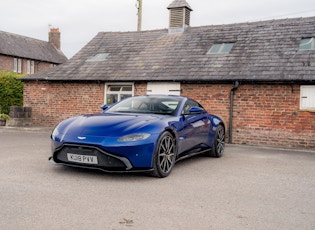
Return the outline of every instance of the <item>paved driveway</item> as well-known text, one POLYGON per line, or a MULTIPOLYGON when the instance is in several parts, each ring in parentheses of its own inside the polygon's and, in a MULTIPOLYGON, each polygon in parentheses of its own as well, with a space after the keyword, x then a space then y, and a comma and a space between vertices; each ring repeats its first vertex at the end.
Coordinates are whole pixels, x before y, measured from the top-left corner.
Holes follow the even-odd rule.
POLYGON ((221 159, 216 159, 199 156, 178 163, 169 177, 162 179, 153 178, 140 174, 108 174, 101 172, 53 166, 47 160, 50 155, 49 131, 25 131, 0 128, 0 229, 117 229, 166 229, 264 229, 315 229, 315 152, 273 149, 231 145, 227 146, 225 155, 221 159))

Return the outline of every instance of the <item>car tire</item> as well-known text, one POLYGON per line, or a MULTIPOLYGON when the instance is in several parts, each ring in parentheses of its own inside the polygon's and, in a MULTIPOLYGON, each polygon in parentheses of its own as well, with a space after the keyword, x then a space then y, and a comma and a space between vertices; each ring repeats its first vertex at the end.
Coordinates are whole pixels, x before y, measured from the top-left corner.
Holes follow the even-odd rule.
POLYGON ((221 125, 219 125, 216 130, 216 131, 213 144, 211 149, 208 153, 209 156, 218 158, 222 156, 224 152, 225 144, 225 130, 223 126, 221 125))
POLYGON ((176 157, 176 142, 174 138, 170 132, 166 131, 160 136, 156 146, 153 158, 153 170, 151 174, 152 176, 159 177, 161 178, 166 177, 170 174, 175 163, 176 157))

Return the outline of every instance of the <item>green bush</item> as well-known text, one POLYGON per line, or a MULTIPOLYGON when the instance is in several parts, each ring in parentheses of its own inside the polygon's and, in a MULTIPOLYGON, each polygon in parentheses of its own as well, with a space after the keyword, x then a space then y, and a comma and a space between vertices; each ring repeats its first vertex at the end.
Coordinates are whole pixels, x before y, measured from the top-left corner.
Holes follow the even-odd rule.
POLYGON ((10 108, 10 106, 22 106, 23 104, 23 82, 17 78, 21 78, 21 75, 11 72, 0 72, 0 115, 1 113, 5 114, 9 114, 10 108))
POLYGON ((8 120, 10 118, 9 115, 5 114, 0 114, 0 119, 8 120))

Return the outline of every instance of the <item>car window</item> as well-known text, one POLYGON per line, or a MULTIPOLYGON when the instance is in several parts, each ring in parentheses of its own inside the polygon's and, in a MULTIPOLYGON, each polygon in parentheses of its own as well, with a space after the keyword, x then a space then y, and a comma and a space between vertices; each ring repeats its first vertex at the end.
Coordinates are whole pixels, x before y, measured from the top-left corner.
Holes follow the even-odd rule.
POLYGON ((133 98, 129 98, 118 103, 114 106, 107 110, 108 112, 131 113, 138 113, 157 114, 174 115, 180 103, 180 99, 176 98, 162 97, 135 97, 133 98))
POLYGON ((182 114, 189 114, 189 110, 193 107, 198 107, 203 108, 199 103, 191 99, 188 99, 185 104, 182 111, 182 114))

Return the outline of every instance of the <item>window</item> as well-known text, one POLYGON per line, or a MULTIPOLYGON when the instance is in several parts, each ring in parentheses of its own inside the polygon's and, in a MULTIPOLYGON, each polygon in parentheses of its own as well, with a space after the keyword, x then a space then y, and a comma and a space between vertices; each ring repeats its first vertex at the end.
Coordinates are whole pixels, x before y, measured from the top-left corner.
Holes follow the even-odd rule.
POLYGON ((14 58, 14 72, 18 73, 22 73, 22 59, 16 58, 14 58))
POLYGON ((105 87, 105 103, 108 105, 110 105, 115 103, 126 98, 134 96, 133 95, 133 84, 127 83, 125 84, 106 84, 105 87))
POLYGON ((86 60, 86 62, 101 62, 106 60, 109 55, 109 53, 98 53, 100 54, 96 54, 96 55, 91 57, 86 60))
POLYGON ((35 62, 33 61, 31 61, 31 74, 35 73, 35 62))
POLYGON ((34 72, 34 61, 27 60, 27 73, 29 74, 33 74, 34 72))
POLYGON ((173 115, 176 113, 178 105, 180 105, 180 98, 159 97, 152 97, 141 96, 137 97, 129 98, 122 102, 117 104, 113 106, 109 109, 107 110, 108 112, 131 113, 157 114, 168 115, 173 115))
POLYGON ((315 110, 315 86, 301 86, 300 95, 300 109, 303 110, 315 110))
POLYGON ((17 72, 17 58, 14 58, 14 72, 17 72))
POLYGON ((315 50, 315 38, 302 38, 300 43, 299 50, 315 50))
POLYGON ((189 110, 193 107, 198 107, 203 108, 199 103, 191 99, 188 99, 183 108, 182 113, 183 114, 189 114, 189 110))
POLYGON ((207 54, 225 54, 230 53, 230 52, 232 49, 234 45, 234 43, 216 43, 218 44, 213 44, 211 48, 210 49, 207 54))

